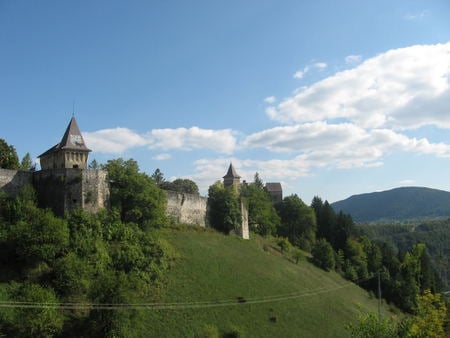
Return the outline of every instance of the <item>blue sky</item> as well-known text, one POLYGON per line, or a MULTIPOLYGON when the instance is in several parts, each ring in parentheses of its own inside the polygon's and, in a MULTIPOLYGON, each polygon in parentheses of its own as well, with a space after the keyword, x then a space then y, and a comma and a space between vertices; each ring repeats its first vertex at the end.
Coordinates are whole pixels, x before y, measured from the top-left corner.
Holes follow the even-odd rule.
POLYGON ((296 193, 308 204, 315 194, 334 202, 354 194, 405 186, 425 186, 450 191, 450 1, 278 1, 272 0, 218 1, 0 1, 0 137, 16 147, 20 158, 28 152, 35 157, 59 142, 74 111, 88 147, 92 149, 91 158, 101 162, 120 157, 137 159, 142 170, 150 174, 159 167, 168 180, 180 177, 194 179, 205 194, 208 187, 225 174, 230 160, 244 179, 251 181, 257 171, 265 182, 282 182, 285 194, 296 193))

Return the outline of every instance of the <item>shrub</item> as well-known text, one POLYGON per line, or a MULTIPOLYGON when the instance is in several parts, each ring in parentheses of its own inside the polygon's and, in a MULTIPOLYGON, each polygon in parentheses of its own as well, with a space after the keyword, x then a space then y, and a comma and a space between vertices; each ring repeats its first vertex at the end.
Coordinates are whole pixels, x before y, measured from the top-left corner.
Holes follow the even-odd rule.
POLYGON ((200 332, 195 335, 195 338, 219 338, 220 336, 219 330, 216 325, 208 324, 206 325, 204 325, 200 331, 200 332))

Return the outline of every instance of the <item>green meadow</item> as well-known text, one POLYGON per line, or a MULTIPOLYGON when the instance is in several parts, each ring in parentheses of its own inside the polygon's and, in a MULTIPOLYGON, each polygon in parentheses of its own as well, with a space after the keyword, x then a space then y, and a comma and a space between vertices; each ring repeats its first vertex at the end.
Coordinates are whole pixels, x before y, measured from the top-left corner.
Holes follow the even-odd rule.
MULTIPOLYGON (((160 287, 155 293, 155 302, 161 305, 144 310, 145 322, 143 330, 146 335, 156 337, 213 337, 218 335, 222 337, 349 337, 349 332, 344 328, 347 324, 356 322, 359 314, 366 313, 378 313, 377 299, 364 290, 340 277, 337 273, 324 271, 309 263, 306 256, 297 263, 286 255, 281 254, 273 241, 254 236, 249 240, 244 240, 235 236, 226 236, 213 231, 189 229, 161 230, 161 236, 173 246, 177 257, 160 287)), ((381 311, 383 317, 394 317, 395 310, 383 303, 381 311)))

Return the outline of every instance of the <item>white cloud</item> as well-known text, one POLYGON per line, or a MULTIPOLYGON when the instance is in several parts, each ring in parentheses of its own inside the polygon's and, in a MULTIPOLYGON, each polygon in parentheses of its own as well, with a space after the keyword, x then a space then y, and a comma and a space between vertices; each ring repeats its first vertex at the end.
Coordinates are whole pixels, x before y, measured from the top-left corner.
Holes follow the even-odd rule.
POLYGON ((450 128, 450 116, 448 112, 450 108, 450 42, 445 44, 429 45, 420 45, 392 50, 369 59, 352 69, 343 71, 309 86, 299 90, 292 96, 285 99, 270 111, 269 117, 283 123, 308 122, 337 119, 344 119, 365 128, 374 128, 411 129, 426 125, 433 125, 443 128, 450 128))
MULTIPOLYGON (((196 149, 208 149, 219 153, 230 154, 236 149, 236 140, 231 129, 215 130, 203 129, 196 127, 191 128, 163 129, 155 129, 142 135, 127 128, 104 129, 93 132, 88 132, 82 133, 88 146, 95 152, 114 154, 120 154, 132 148, 147 146, 153 150, 173 150, 190 151, 196 149)), ((164 153, 155 156, 154 160, 165 160, 170 158, 170 154, 164 153)))
POLYGON ((362 55, 349 55, 345 57, 345 62, 348 64, 355 64, 361 62, 362 58, 362 55))
MULTIPOLYGON (((302 172, 308 171, 308 167, 335 167, 339 168, 370 167, 382 165, 381 161, 384 155, 397 151, 414 152, 422 154, 430 154, 440 157, 450 157, 450 145, 441 143, 431 143, 426 139, 412 138, 388 129, 373 129, 367 130, 351 123, 331 124, 320 121, 316 122, 277 127, 259 132, 249 136, 242 142, 244 146, 250 148, 264 148, 270 151, 283 153, 287 152, 297 154, 296 159, 300 158, 307 166, 302 168, 302 172)), ((288 161, 286 165, 293 163, 298 166, 296 161, 292 162, 288 161)))
POLYGON ((269 96, 265 98, 264 101, 265 102, 271 104, 275 103, 277 100, 275 96, 269 96))
POLYGON ((93 132, 84 132, 83 136, 87 144, 93 151, 101 153, 118 154, 122 153, 127 150, 127 149, 145 145, 149 142, 144 137, 133 131, 127 128, 115 128, 113 129, 105 129, 93 132))
POLYGON ((209 149, 221 153, 230 154, 236 149, 236 140, 231 129, 215 130, 203 129, 196 127, 190 127, 192 128, 162 129, 153 129, 148 135, 150 149, 156 149, 169 150, 174 149, 188 151, 196 149, 209 149))
POLYGON ((293 76, 293 78, 298 79, 302 79, 304 76, 305 75, 305 71, 299 71, 301 70, 297 71, 296 71, 293 76))
POLYGON ((166 153, 161 153, 163 154, 159 154, 151 158, 158 161, 162 161, 171 159, 172 157, 171 155, 166 153))
POLYGON ((312 68, 318 69, 319 71, 324 70, 328 66, 326 63, 322 62, 316 62, 316 63, 304 67, 303 70, 299 70, 294 73, 293 78, 298 79, 302 79, 311 69, 312 68))
POLYGON ((323 69, 327 68, 327 64, 323 62, 318 62, 314 64, 313 63, 313 67, 319 69, 319 70, 323 70, 323 69))

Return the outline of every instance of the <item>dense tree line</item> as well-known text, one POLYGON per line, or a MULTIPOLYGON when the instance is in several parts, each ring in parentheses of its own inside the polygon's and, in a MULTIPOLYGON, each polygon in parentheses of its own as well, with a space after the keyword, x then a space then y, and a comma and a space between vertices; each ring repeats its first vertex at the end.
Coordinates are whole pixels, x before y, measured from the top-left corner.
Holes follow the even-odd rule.
POLYGON ((441 219, 435 220, 408 222, 364 224, 358 225, 358 230, 375 240, 381 240, 390 243, 400 254, 404 254, 416 243, 426 243, 427 252, 443 283, 443 289, 448 290, 450 286, 450 260, 449 256, 450 248, 450 219, 441 219))
POLYGON ((36 205, 36 196, 32 187, 25 187, 17 197, 11 197, 1 193, 0 198, 0 299, 18 307, 3 308, 0 312, 0 335, 11 337, 48 337, 52 336, 71 337, 120 337, 132 335, 143 323, 142 312, 134 310, 100 310, 88 307, 64 309, 60 304, 123 304, 138 303, 145 299, 152 300, 152 291, 169 265, 172 255, 169 245, 157 237, 153 229, 165 224, 165 196, 150 177, 140 172, 136 161, 112 160, 105 165, 111 181, 111 210, 91 215, 79 209, 61 218, 54 216, 50 210, 39 209, 36 205), (32 306, 43 304, 48 306, 26 307, 27 303, 32 306))
POLYGON ((390 244, 380 241, 374 241, 363 235, 357 230, 350 216, 340 212, 336 214, 330 205, 315 196, 311 205, 315 212, 318 224, 318 230, 317 237, 329 242, 334 251, 336 270, 348 279, 357 281, 365 288, 376 292, 378 285, 375 276, 380 273, 383 290, 383 296, 389 301, 393 302, 405 311, 412 312, 417 308, 417 297, 426 290, 430 290, 435 293, 439 291, 441 286, 439 278, 431 263, 426 247, 423 243, 412 244, 408 249, 402 252, 398 252, 390 244))

